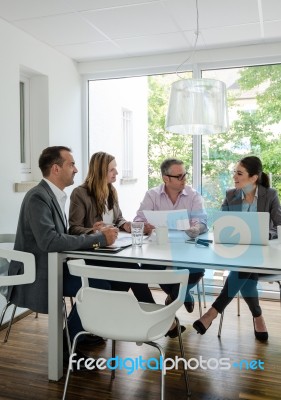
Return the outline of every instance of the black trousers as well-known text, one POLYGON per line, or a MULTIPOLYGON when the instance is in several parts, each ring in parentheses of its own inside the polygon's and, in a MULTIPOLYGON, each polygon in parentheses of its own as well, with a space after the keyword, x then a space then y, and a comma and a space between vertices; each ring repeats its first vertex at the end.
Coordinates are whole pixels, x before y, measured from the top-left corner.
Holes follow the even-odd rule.
MULTIPOLYGON (((188 269, 190 274, 189 277, 186 293, 184 302, 192 301, 191 300, 190 290, 196 285, 204 275, 205 271, 204 269, 192 268, 185 268, 188 269)), ((174 300, 177 298, 179 289, 179 284, 161 284, 160 286, 163 291, 167 294, 174 300)), ((141 269, 154 270, 160 269, 162 270, 167 269, 165 268, 167 267, 150 264, 141 264, 141 269)), ((175 268, 174 267, 175 271, 180 270, 182 270, 182 268, 175 268)))
POLYGON ((242 296, 246 302, 254 318, 259 317, 262 313, 259 303, 257 286, 258 280, 258 273, 252 273, 231 271, 220 294, 212 305, 219 313, 222 313, 227 305, 230 303, 235 296, 240 291, 242 296))

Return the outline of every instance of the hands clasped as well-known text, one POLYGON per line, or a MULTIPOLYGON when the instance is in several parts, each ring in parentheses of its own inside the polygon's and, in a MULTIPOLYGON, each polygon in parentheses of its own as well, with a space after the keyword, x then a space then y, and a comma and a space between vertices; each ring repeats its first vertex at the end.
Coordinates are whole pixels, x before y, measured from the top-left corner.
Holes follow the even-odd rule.
POLYGON ((107 245, 111 245, 114 243, 118 236, 119 229, 112 226, 106 226, 100 229, 100 230, 104 235, 105 236, 107 245))
POLYGON ((200 228, 197 226, 192 226, 194 227, 190 227, 189 229, 185 231, 187 235, 191 238, 197 238, 195 237, 199 236, 200 232, 200 228))

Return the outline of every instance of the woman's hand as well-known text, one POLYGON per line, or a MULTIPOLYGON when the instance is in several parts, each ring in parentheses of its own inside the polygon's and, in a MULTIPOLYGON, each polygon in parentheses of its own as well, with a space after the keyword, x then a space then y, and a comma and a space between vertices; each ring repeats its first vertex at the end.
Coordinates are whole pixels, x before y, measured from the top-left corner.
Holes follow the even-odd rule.
POLYGON ((131 222, 125 222, 121 227, 123 230, 129 233, 131 232, 131 222))
POLYGON ((95 223, 94 222, 93 229, 94 234, 97 231, 102 231, 100 230, 106 226, 106 225, 103 221, 99 221, 95 223))

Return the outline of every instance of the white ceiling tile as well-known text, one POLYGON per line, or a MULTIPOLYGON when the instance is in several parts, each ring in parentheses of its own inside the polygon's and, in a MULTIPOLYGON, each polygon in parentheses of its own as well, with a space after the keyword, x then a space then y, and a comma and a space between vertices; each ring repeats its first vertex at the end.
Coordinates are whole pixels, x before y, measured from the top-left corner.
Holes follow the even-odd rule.
MULTIPOLYGON (((75 60, 89 60, 166 53, 164 52, 190 51, 190 45, 194 46, 196 26, 196 0, 0 0, 0 17, 8 21, 38 39, 54 47, 75 60)), ((281 41, 281 0, 198 0, 199 10, 199 26, 200 32, 197 47, 201 49, 242 45, 248 44, 281 41)))
POLYGON ((264 21, 268 21, 281 20, 281 1, 279 0, 262 0, 262 9, 263 17, 264 21))
POLYGON ((89 12, 82 13, 84 17, 96 26, 102 31, 106 33, 110 38, 115 39, 145 35, 173 32, 177 31, 177 27, 173 22, 166 11, 159 2, 153 3, 126 7, 89 12))
POLYGON ((76 45, 72 45, 56 46, 57 50, 79 62, 84 61, 88 61, 94 58, 95 60, 101 59, 127 56, 127 54, 122 51, 119 47, 115 46, 112 42, 108 41, 101 41, 103 42, 88 43, 76 45))
POLYGON ((102 35, 90 25, 84 22, 82 18, 75 14, 62 15, 28 20, 23 20, 15 22, 15 25, 39 39, 51 45, 73 44, 78 43, 100 41, 105 39, 103 35, 102 35))
MULTIPOLYGON (((217 27, 235 25, 257 22, 259 21, 258 7, 257 0, 198 0, 199 18, 199 29, 204 29, 212 27, 217 27)), ((195 0, 164 0, 170 13, 175 19, 182 30, 188 30, 196 28, 196 4, 195 0)))
POLYGON ((46 16, 71 12, 71 8, 67 0, 4 0, 0 0, 0 15, 5 19, 9 21, 13 21, 21 19, 28 19, 36 17, 46 16))
MULTIPOLYGON (((77 11, 95 10, 107 8, 111 8, 131 5, 138 4, 153 2, 157 1, 157 0, 68 0, 69 4, 77 11)), ((159 3, 162 0, 158 0, 159 3)))
POLYGON ((155 54, 159 53, 170 52, 183 51, 190 48, 190 44, 184 37, 181 33, 168 33, 170 34, 165 34, 146 36, 136 37, 116 40, 116 42, 120 47, 123 50, 131 55, 155 54))
POLYGON ((215 45, 221 46, 225 46, 228 44, 235 45, 239 43, 245 44, 253 40, 261 39, 260 26, 257 22, 257 24, 249 24, 236 26, 224 27, 216 29, 208 29, 202 31, 202 35, 204 39, 205 45, 214 47, 215 45))

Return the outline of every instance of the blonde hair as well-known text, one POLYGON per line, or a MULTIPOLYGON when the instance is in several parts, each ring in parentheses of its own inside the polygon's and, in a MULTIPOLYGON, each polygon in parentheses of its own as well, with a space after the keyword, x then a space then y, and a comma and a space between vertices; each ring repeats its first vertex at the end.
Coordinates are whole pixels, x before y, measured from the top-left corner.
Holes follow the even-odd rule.
POLYGON ((85 182, 87 189, 88 194, 94 198, 96 204, 97 210, 98 215, 102 215, 106 210, 106 206, 107 204, 108 210, 112 209, 114 204, 118 202, 116 190, 112 184, 107 182, 108 169, 109 163, 116 158, 111 155, 104 152, 98 152, 93 154, 90 160, 88 172, 85 182))

